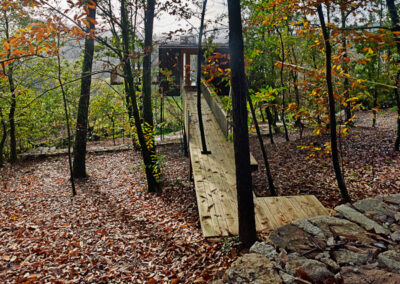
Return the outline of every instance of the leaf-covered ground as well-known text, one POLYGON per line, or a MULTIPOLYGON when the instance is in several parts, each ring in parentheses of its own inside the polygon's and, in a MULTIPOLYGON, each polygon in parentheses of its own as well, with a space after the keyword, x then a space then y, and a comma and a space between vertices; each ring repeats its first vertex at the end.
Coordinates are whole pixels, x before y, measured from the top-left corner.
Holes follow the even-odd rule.
MULTIPOLYGON (((87 167, 90 175, 88 179, 77 184, 78 195, 71 199, 66 156, 31 160, 0 168, 0 278, 4 282, 88 282, 103 283, 107 282, 170 283, 205 283, 222 272, 235 258, 234 240, 204 239, 201 234, 193 185, 189 180, 189 161, 182 154, 179 144, 158 147, 162 154, 168 155, 164 163, 165 181, 164 192, 160 195, 146 194, 140 154, 129 151, 88 155, 87 167)), ((392 151, 395 135, 393 115, 381 115, 378 120, 378 129, 366 128, 369 124, 369 114, 361 113, 358 124, 350 136, 342 140, 347 185, 353 199, 359 199, 369 196, 400 192, 400 155, 392 151)), ((267 137, 263 139, 268 148, 272 172, 279 195, 315 194, 325 206, 332 207, 341 202, 330 162, 327 156, 318 157, 314 160, 305 158, 311 153, 296 147, 314 142, 316 146, 322 146, 328 140, 327 136, 298 138, 295 133, 291 133, 292 142, 285 142, 282 135, 276 137, 276 146, 271 146, 267 137)), ((259 161, 259 171, 252 174, 258 195, 268 195, 264 169, 257 140, 252 136, 251 145, 253 153, 259 161)))
MULTIPOLYGON (((396 120, 393 112, 385 111, 378 114, 377 128, 371 128, 372 119, 370 112, 358 112, 355 122, 357 126, 352 130, 350 135, 340 140, 343 157, 343 162, 347 187, 353 200, 357 200, 378 195, 383 195, 400 192, 400 154, 394 151, 395 132, 396 120)), ((306 149, 302 149, 297 146, 306 146, 313 142, 315 147, 322 147, 329 139, 329 135, 321 136, 314 136, 307 130, 308 135, 301 140, 297 133, 291 133, 291 142, 285 142, 282 134, 278 135, 275 146, 271 145, 268 138, 264 136, 264 142, 267 147, 272 175, 279 195, 293 195, 314 194, 326 207, 333 207, 342 202, 337 185, 329 155, 320 155, 317 151, 315 159, 306 159, 312 152, 306 149)), ((266 186, 266 180, 265 169, 258 141, 252 136, 251 141, 251 147, 253 154, 259 162, 259 170, 252 175, 258 196, 268 196, 269 192, 266 186)))
POLYGON ((222 242, 218 240, 204 240, 200 230, 194 190, 188 179, 189 168, 188 161, 181 153, 179 145, 161 146, 161 152, 169 155, 165 164, 165 175, 166 185, 161 196, 150 195, 145 192, 145 179, 141 169, 141 158, 137 153, 125 152, 89 155, 87 165, 90 175, 86 181, 77 183, 78 195, 71 199, 66 156, 25 162, 0 169, 0 225, 0 280, 7 282, 39 281, 46 282, 132 282, 147 283, 166 282, 205 282, 227 266, 231 260, 230 256, 223 253, 222 242))

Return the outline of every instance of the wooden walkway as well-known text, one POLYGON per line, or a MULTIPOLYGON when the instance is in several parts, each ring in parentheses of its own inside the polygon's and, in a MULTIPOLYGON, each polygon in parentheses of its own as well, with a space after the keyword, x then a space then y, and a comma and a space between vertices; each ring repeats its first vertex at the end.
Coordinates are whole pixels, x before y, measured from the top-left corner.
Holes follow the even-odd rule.
MULTIPOLYGON (((238 221, 236 187, 235 166, 234 158, 233 143, 226 140, 215 119, 206 101, 202 98, 202 105, 203 119, 208 149, 212 151, 210 155, 202 155, 197 113, 196 96, 195 92, 187 92, 183 94, 184 100, 185 122, 189 144, 189 148, 201 226, 204 237, 238 235, 238 221)), ((297 219, 321 215, 329 215, 327 209, 313 196, 266 197, 258 198, 254 196, 257 231, 270 231, 297 219)), ((252 158, 253 164, 256 159, 252 158)))

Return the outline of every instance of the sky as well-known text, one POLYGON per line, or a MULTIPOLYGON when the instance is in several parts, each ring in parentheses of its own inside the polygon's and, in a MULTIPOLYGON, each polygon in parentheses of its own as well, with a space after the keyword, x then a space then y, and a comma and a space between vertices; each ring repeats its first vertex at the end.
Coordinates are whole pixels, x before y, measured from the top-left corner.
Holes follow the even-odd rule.
MULTIPOLYGON (((200 20, 198 18, 194 17, 188 21, 182 20, 178 20, 175 16, 164 13, 161 13, 158 18, 154 20, 154 33, 158 35, 172 31, 181 28, 185 29, 192 25, 197 28, 200 24, 200 20)), ((206 16, 206 20, 211 20, 216 18, 222 13, 227 13, 227 7, 226 0, 209 0, 207 4, 206 16)), ((201 11, 200 8, 196 8, 192 3, 191 6, 200 14, 201 11)), ((227 19, 219 23, 222 25, 227 25, 227 19)), ((187 3, 192 2, 186 0, 187 3)))

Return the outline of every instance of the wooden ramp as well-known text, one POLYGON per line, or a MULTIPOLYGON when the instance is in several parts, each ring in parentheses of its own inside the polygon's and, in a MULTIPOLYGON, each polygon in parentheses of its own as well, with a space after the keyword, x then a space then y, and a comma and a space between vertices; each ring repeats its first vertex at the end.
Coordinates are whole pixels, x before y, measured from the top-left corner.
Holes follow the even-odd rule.
MULTIPOLYGON (((207 148, 211 151, 211 155, 202 155, 197 113, 196 96, 195 92, 182 92, 184 105, 186 134, 188 138, 190 155, 202 232, 205 237, 233 235, 238 235, 238 221, 236 187, 235 168, 233 143, 226 140, 215 119, 206 101, 202 98, 202 108, 205 133, 207 140, 207 148)), ((270 231, 297 219, 321 215, 329 215, 327 209, 313 196, 268 197, 258 198, 254 196, 257 231, 270 231)), ((257 163, 253 157, 251 163, 257 163)))

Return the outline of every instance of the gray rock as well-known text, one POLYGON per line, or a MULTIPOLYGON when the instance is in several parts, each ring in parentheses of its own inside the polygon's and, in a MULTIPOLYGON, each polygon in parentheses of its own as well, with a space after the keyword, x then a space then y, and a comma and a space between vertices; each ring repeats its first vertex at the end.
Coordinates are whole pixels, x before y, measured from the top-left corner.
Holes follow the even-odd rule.
POLYGON ((373 230, 378 234, 388 234, 391 232, 387 229, 386 229, 380 225, 376 222, 368 218, 367 217, 356 210, 346 205, 342 205, 335 207, 335 210, 341 213, 347 219, 359 224, 360 225, 368 231, 373 230))
POLYGON ((340 266, 333 260, 331 258, 325 257, 326 258, 321 258, 320 261, 325 264, 330 268, 331 268, 332 271, 337 272, 340 270, 340 266))
POLYGON ((286 284, 293 284, 297 283, 295 281, 295 277, 289 274, 282 271, 279 271, 279 274, 281 278, 283 283, 286 284))
POLYGON ((390 227, 391 231, 394 232, 400 232, 400 225, 396 224, 392 224, 390 227))
POLYGON ((257 242, 250 248, 249 252, 252 253, 256 253, 261 255, 267 258, 272 261, 276 261, 277 262, 279 258, 278 259, 278 254, 275 248, 272 246, 264 242, 257 242))
POLYGON ((354 207, 363 212, 373 211, 392 217, 397 213, 393 210, 387 205, 383 202, 375 199, 364 199, 353 204, 354 207))
POLYGON ((258 254, 251 253, 243 256, 237 259, 225 273, 222 279, 224 283, 241 283, 274 284, 278 284, 282 283, 281 279, 275 269, 271 262, 266 258, 258 254))
POLYGON ((374 240, 367 236, 366 232, 363 228, 352 222, 348 220, 327 216, 320 216, 307 219, 312 223, 317 226, 324 231, 325 236, 329 239, 329 238, 334 236, 334 234, 345 240, 350 238, 361 242, 364 244, 370 244, 374 242, 374 240))
POLYGON ((289 260, 286 266, 286 272, 294 276, 300 276, 302 277, 307 276, 306 278, 313 283, 323 283, 325 280, 334 278, 334 274, 328 270, 325 264, 316 260, 308 259, 297 254, 289 254, 289 260))
POLYGON ((398 204, 396 205, 400 206, 400 194, 394 194, 390 195, 383 197, 383 200, 388 203, 393 204, 398 204))
POLYGON ((361 265, 365 264, 368 260, 368 254, 357 253, 349 250, 344 249, 340 249, 338 250, 333 252, 333 255, 337 263, 341 266, 346 264, 355 265, 361 265))
POLYGON ((319 260, 323 258, 329 258, 329 252, 325 251, 324 252, 317 254, 314 258, 314 259, 319 260))
POLYGON ((296 226, 290 224, 282 227, 273 232, 270 236, 270 239, 276 247, 282 248, 289 252, 295 252, 302 253, 307 252, 313 249, 317 246, 323 249, 326 247, 326 243, 321 240, 316 239, 310 234, 304 231, 296 226))
POLYGON ((291 223, 294 225, 298 227, 308 233, 321 240, 325 240, 326 239, 323 231, 319 228, 306 219, 300 219, 293 222, 291 223))
POLYGON ((400 232, 396 231, 397 232, 392 233, 390 236, 393 241, 395 241, 399 242, 400 240, 400 232))
POLYGON ((393 250, 389 250, 387 251, 382 253, 378 255, 378 259, 381 264, 383 264, 390 269, 396 271, 396 272, 400 272, 400 252, 398 251, 393 250))

